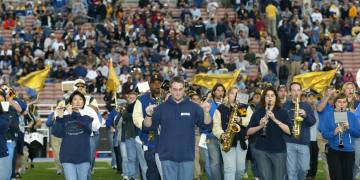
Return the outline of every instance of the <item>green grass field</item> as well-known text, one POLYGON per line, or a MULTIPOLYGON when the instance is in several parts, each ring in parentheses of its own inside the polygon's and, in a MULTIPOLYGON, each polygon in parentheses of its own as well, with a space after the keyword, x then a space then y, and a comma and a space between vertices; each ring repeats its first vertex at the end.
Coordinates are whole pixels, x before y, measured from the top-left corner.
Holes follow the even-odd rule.
MULTIPOLYGON (((61 175, 56 175, 56 171, 52 162, 38 162, 40 163, 35 163, 35 168, 27 171, 26 173, 22 175, 22 179, 27 180, 62 180, 65 178, 61 175)), ((106 162, 96 162, 95 169, 96 167, 95 172, 92 179, 95 180, 121 180, 120 175, 116 174, 115 170, 111 169, 110 165, 106 162)), ((320 162, 316 180, 317 179, 320 180, 324 180, 324 171, 322 167, 322 162, 320 162)), ((249 171, 249 179, 252 179, 252 175, 249 171)), ((206 180, 205 176, 203 179, 206 180)))

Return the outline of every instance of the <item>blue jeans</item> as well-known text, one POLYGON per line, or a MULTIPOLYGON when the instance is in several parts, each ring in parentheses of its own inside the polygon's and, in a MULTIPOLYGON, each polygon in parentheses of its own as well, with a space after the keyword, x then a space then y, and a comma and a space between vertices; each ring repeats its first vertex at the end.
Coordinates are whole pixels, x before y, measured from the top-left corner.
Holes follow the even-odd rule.
MULTIPOLYGON (((122 160, 122 172, 124 176, 129 177, 130 177, 129 174, 129 162, 127 152, 126 142, 121 142, 120 145, 120 149, 122 160)), ((136 162, 136 157, 135 160, 136 162)))
POLYGON ((88 174, 88 180, 92 179, 91 178, 91 174, 94 167, 96 155, 96 148, 98 143, 100 139, 100 137, 98 133, 94 133, 94 136, 90 137, 90 160, 91 160, 90 164, 90 168, 88 174))
POLYGON ((12 160, 8 157, 10 156, 8 156, 0 158, 0 179, 4 179, 4 180, 8 178, 10 173, 11 176, 11 172, 12 168, 9 164, 12 160))
POLYGON ((251 161, 252 165, 253 176, 255 177, 259 177, 258 169, 257 164, 255 157, 256 155, 254 153, 253 149, 255 149, 255 143, 251 143, 249 144, 251 156, 252 158, 252 163, 251 161))
POLYGON ((146 174, 148 167, 145 160, 144 153, 142 146, 143 145, 138 143, 132 138, 131 138, 133 141, 135 145, 136 149, 136 155, 138 162, 139 160, 141 171, 142 179, 145 180, 146 180, 146 174))
POLYGON ((255 157, 259 172, 259 178, 262 180, 282 180, 285 178, 286 174, 286 153, 271 153, 254 148, 253 150, 255 155, 254 157, 255 157))
POLYGON ((287 164, 286 162, 288 179, 291 180, 302 180, 306 178, 307 173, 310 168, 310 154, 309 147, 308 145, 304 145, 292 143, 286 143, 287 151, 287 164))
POLYGON ((64 169, 64 175, 66 180, 87 180, 88 177, 87 176, 90 169, 90 164, 89 162, 86 162, 78 164, 68 163, 62 163, 62 165, 64 169))
POLYGON ((218 139, 212 134, 210 135, 207 136, 207 137, 210 141, 210 143, 206 146, 208 147, 211 171, 211 179, 214 180, 219 180, 223 179, 222 176, 222 167, 221 154, 220 145, 218 139))
MULTIPOLYGON (((136 143, 134 139, 132 138, 130 138, 125 140, 126 148, 126 158, 128 163, 127 164, 127 171, 128 169, 127 175, 128 177, 137 178, 139 177, 138 168, 137 152, 136 143)), ((124 160, 125 155, 123 152, 124 150, 121 146, 121 154, 123 158, 123 162, 124 160)), ((123 171, 124 173, 124 170, 123 171)), ((125 173, 124 174, 125 176, 125 173)))
POLYGON ((13 160, 15 151, 16 143, 15 141, 10 141, 12 142, 7 142, 7 147, 9 155, 8 156, 8 163, 7 163, 10 169, 9 173, 7 177, 7 180, 10 180, 12 175, 13 160))
POLYGON ((200 146, 201 152, 201 156, 204 162, 204 167, 207 178, 208 179, 210 180, 212 177, 211 178, 211 173, 210 160, 209 153, 208 149, 202 148, 200 146))
POLYGON ((243 150, 240 145, 240 141, 238 141, 236 147, 232 147, 231 146, 230 151, 227 152, 221 151, 223 159, 224 169, 224 180, 241 180, 243 175, 245 174, 245 170, 246 166, 245 167, 246 156, 247 150, 243 150))
POLYGON ((114 146, 114 132, 110 132, 112 131, 109 129, 108 129, 108 136, 109 144, 111 148, 112 154, 111 165, 112 167, 116 166, 116 158, 115 153, 113 148, 114 146))
POLYGON ((178 162, 166 160, 165 161, 161 161, 161 162, 163 173, 164 180, 192 180, 194 175, 194 162, 192 161, 178 162))

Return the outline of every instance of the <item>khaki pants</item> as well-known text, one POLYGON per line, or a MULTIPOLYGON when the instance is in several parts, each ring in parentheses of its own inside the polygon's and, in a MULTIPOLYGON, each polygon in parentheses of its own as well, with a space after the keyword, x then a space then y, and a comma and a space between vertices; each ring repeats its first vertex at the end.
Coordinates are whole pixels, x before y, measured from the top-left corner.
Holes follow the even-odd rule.
POLYGON ((60 138, 58 138, 52 135, 51 138, 51 146, 53 151, 54 157, 55 166, 57 170, 58 171, 62 171, 63 169, 59 159, 60 148, 62 139, 60 138))
POLYGON ((277 37, 277 22, 276 18, 266 18, 266 26, 267 32, 271 35, 275 37, 277 37))
POLYGON ((328 142, 327 140, 322 137, 321 133, 318 132, 317 135, 317 141, 319 149, 319 152, 320 156, 324 163, 324 167, 323 168, 325 172, 325 174, 326 180, 330 180, 329 172, 328 167, 326 155, 325 150, 325 146, 328 142))
POLYGON ((198 146, 200 138, 200 135, 195 135, 195 151, 194 168, 194 179, 201 179, 202 175, 202 172, 200 153, 201 155, 200 151, 200 147, 198 146))

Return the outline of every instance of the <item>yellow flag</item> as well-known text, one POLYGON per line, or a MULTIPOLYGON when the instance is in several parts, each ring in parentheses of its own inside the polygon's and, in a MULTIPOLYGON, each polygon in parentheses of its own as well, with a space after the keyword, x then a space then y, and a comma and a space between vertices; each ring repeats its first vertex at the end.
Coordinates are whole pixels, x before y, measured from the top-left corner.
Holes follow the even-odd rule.
POLYGON ((212 89, 214 86, 214 85, 218 83, 223 84, 227 91, 234 83, 235 83, 240 73, 240 70, 237 70, 233 72, 235 73, 229 74, 209 74, 203 73, 195 75, 192 80, 192 83, 197 85, 202 86, 208 89, 212 89))
POLYGON ((337 71, 337 69, 332 70, 323 72, 311 72, 295 76, 294 75, 293 82, 298 82, 302 84, 303 90, 312 89, 318 93, 321 93, 326 87, 330 85, 331 82, 337 71))
POLYGON ((117 92, 118 88, 120 84, 120 82, 116 73, 113 67, 112 60, 111 58, 109 64, 109 69, 108 78, 106 84, 106 88, 108 92, 117 92))
POLYGON ((25 76, 20 78, 17 82, 19 84, 23 86, 25 86, 35 90, 38 92, 42 90, 40 89, 43 89, 45 85, 45 81, 50 71, 50 67, 48 64, 45 69, 36 71, 29 74, 25 76))

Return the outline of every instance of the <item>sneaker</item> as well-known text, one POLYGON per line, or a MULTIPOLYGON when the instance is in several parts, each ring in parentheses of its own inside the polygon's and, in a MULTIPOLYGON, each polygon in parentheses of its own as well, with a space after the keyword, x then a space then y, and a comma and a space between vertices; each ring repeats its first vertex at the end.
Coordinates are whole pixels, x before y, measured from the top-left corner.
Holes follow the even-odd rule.
POLYGON ((129 178, 130 177, 126 176, 121 177, 124 179, 122 180, 129 180, 129 178))
POLYGON ((114 165, 113 164, 112 169, 117 169, 117 167, 118 166, 114 165))
POLYGON ((62 171, 61 170, 57 170, 57 175, 61 175, 62 173, 62 171))
POLYGON ((260 178, 256 177, 253 178, 256 180, 260 180, 260 178))
POLYGON ((243 176, 243 178, 248 178, 248 174, 246 172, 243 176))

